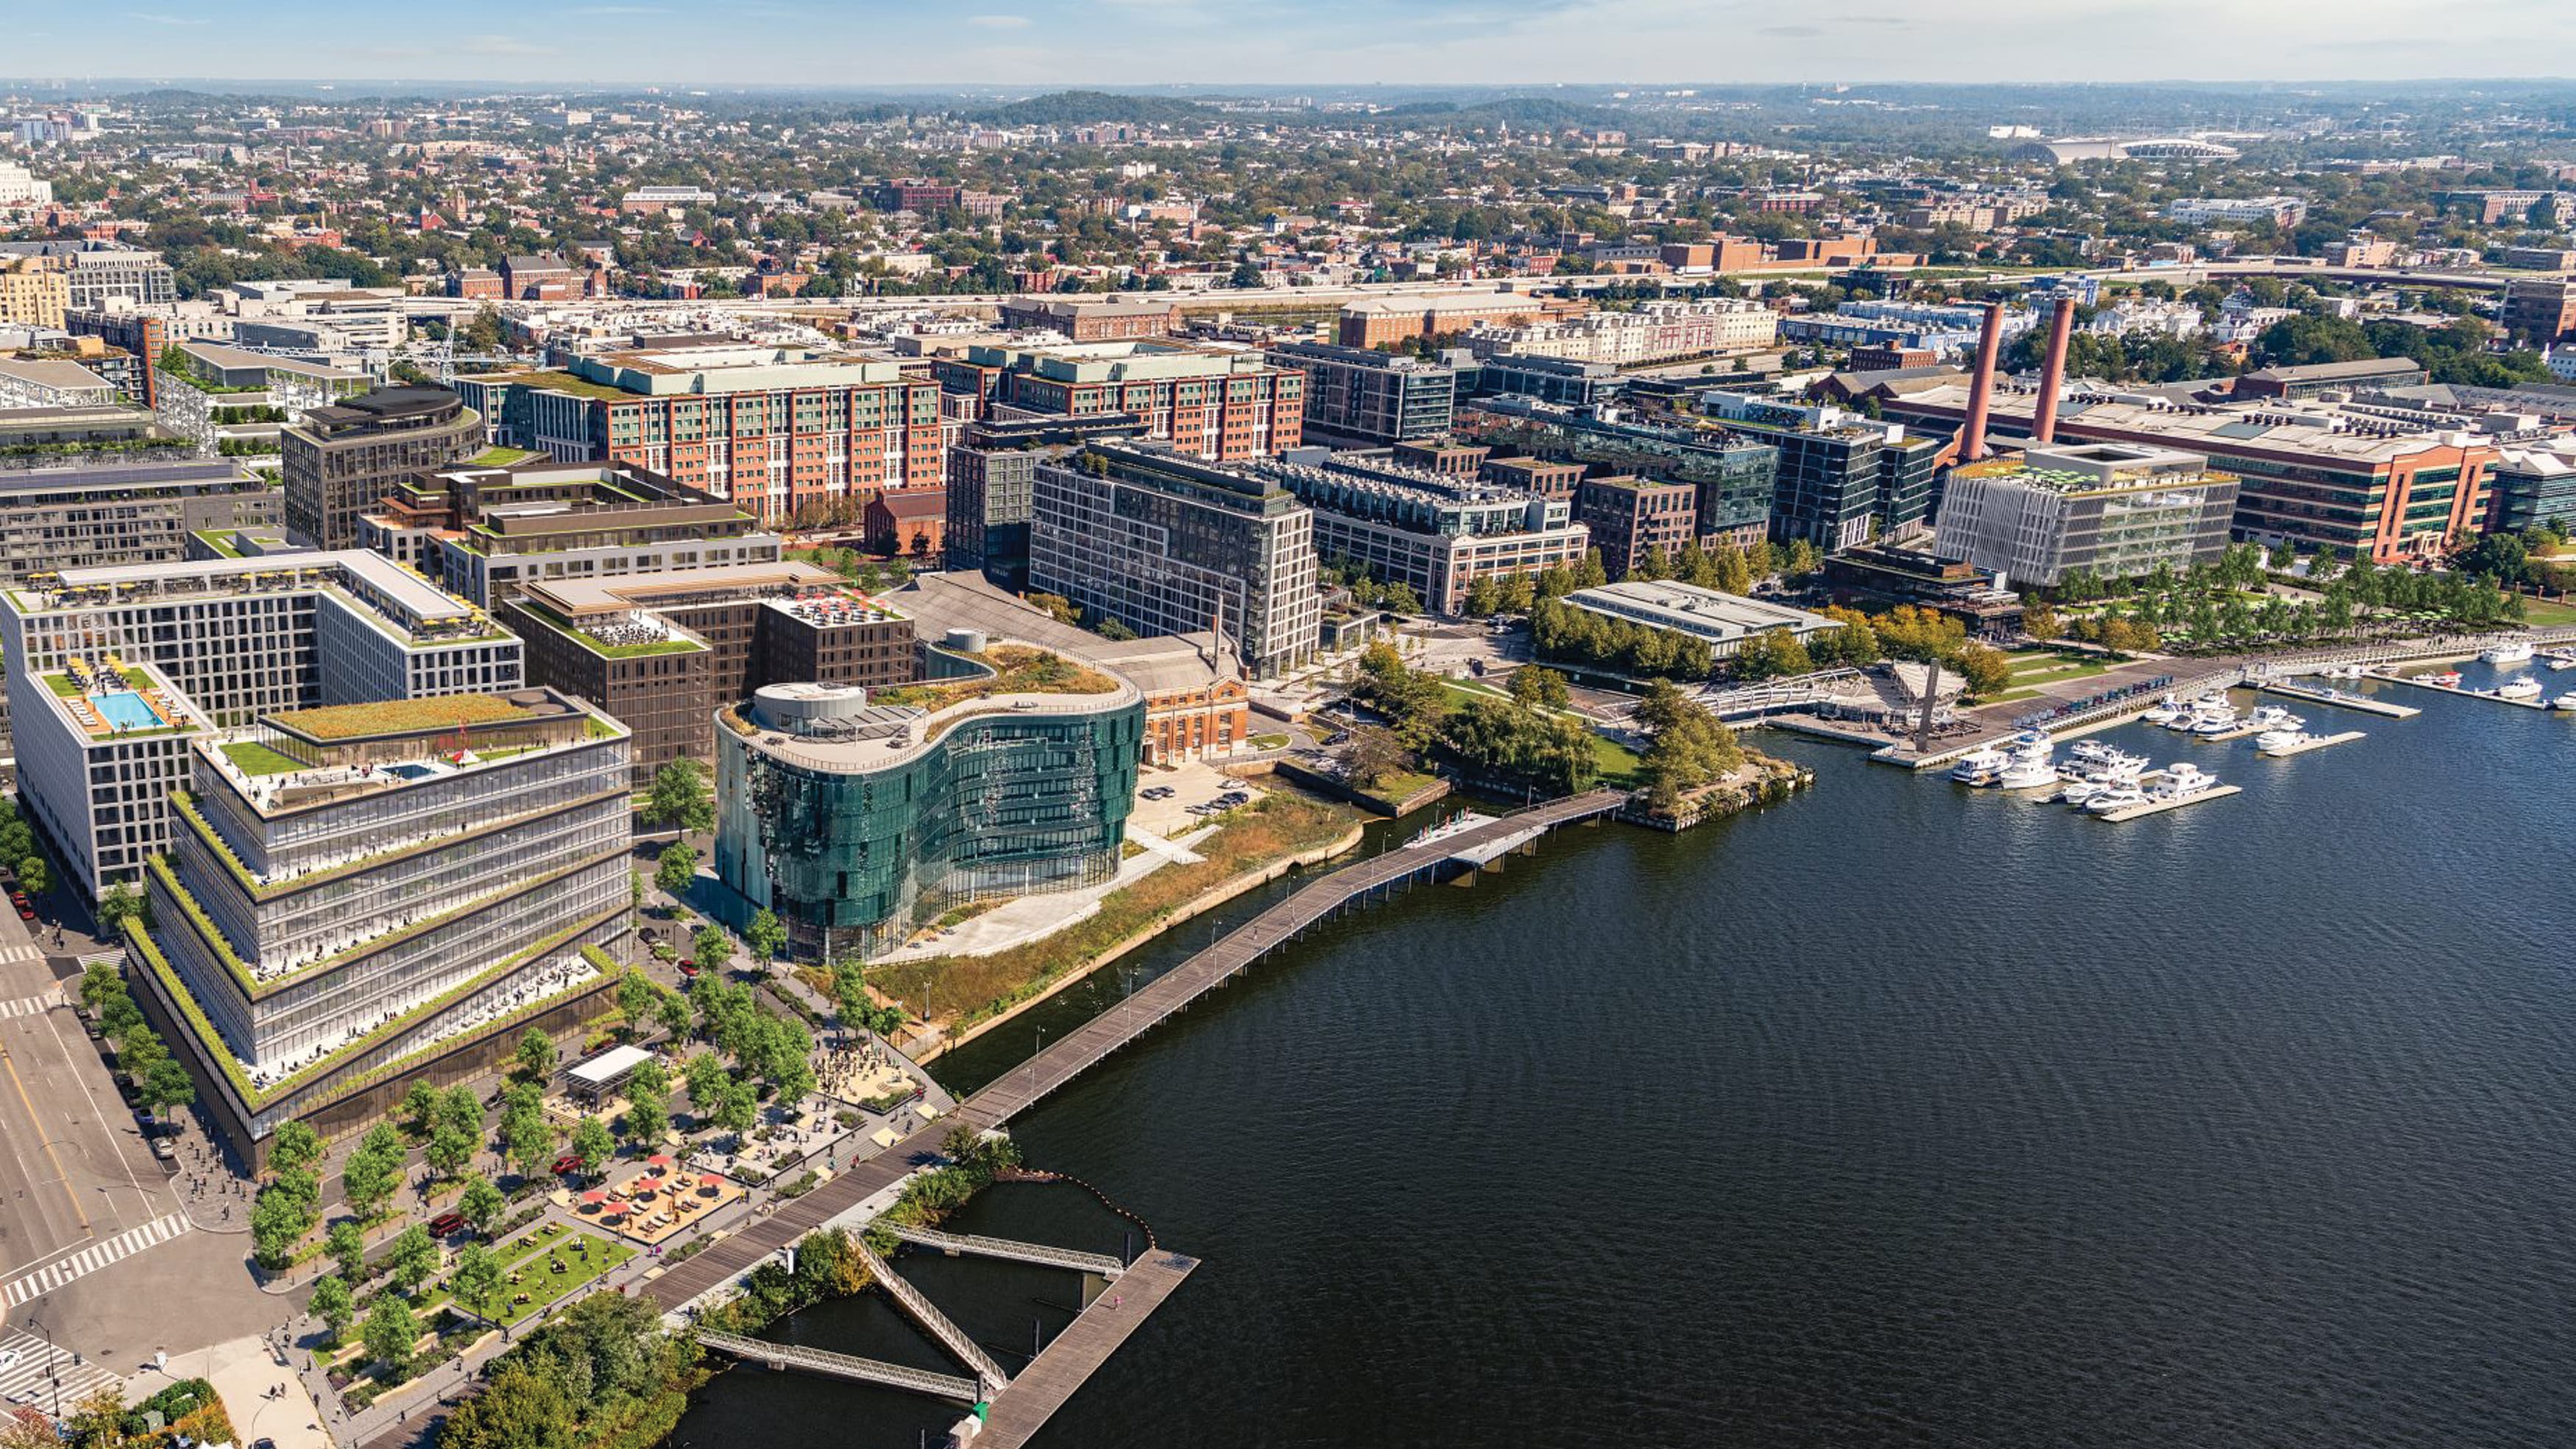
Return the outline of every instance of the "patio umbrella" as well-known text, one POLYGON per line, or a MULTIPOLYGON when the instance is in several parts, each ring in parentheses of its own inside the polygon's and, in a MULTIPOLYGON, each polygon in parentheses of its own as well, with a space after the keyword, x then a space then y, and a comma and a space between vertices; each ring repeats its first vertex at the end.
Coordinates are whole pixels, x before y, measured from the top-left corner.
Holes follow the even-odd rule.
POLYGON ((580 1200, 587 1204, 597 1204, 605 1201, 607 1197, 605 1191, 598 1189, 591 1189, 580 1193, 580 1200))
POLYGON ((707 1188, 717 1188, 721 1186, 722 1179, 716 1174, 709 1173, 701 1175, 700 1186, 707 1188))
POLYGON ((667 1168, 673 1164, 673 1160, 669 1155, 657 1153, 646 1158, 648 1166, 659 1168, 667 1168))

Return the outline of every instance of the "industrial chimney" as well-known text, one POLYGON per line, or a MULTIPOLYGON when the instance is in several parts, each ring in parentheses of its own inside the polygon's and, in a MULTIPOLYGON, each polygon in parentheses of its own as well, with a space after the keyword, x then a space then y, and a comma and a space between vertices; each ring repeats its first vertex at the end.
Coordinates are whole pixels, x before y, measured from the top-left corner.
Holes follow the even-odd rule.
POLYGON ((2000 302, 1989 302, 1986 306, 1969 399, 1961 434, 1958 461, 1972 464, 1986 456, 1986 433, 1991 391, 1997 364, 2003 308, 2000 302))
POLYGON ((2072 297, 2061 296, 2055 306, 2036 404, 2031 437, 2041 444, 2053 442, 2075 303, 2072 297))

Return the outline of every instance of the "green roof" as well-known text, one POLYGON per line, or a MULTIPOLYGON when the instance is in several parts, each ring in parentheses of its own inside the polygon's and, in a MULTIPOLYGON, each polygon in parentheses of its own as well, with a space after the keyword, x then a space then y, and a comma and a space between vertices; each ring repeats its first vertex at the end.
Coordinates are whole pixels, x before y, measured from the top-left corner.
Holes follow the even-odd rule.
POLYGON ((535 451, 495 445, 467 460, 462 466, 479 468, 506 466, 542 456, 535 451))
POLYGON ((269 722, 282 729, 327 743, 467 726, 504 724, 558 716, 533 710, 492 694, 461 694, 425 698, 358 703, 280 712, 267 716, 269 722))

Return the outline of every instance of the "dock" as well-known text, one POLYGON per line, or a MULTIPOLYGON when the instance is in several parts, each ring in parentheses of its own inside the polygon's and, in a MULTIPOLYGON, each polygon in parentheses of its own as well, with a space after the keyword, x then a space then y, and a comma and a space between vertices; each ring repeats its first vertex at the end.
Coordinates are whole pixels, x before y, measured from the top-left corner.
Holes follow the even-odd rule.
POLYGON ((2346 709, 2387 718, 2402 719, 2414 718, 2422 713, 2419 708, 2391 703, 2350 692, 2326 687, 2274 682, 2267 682, 2257 687, 2263 692, 2317 704, 2346 709))
POLYGON ((954 1234, 919 1227, 895 1226, 887 1230, 900 1242, 953 1257, 977 1256, 1040 1266, 1065 1268, 1113 1280, 1123 1275, 1127 1268, 1117 1257, 978 1235, 954 1234))
POLYGON ((821 1349, 703 1331, 697 1337, 701 1345, 744 1361, 762 1363, 774 1371, 794 1370, 924 1394, 970 1404, 978 1402, 978 1384, 974 1380, 821 1349))
POLYGON ((2436 683, 2421 677, 2384 673, 2372 677, 2413 687, 2512 706, 2545 711, 2550 707, 2547 698, 2519 699, 2505 698, 2493 692, 2436 683))
POLYGON ((1020 1449, 1198 1266, 1197 1260, 1175 1253, 1157 1251, 1138 1258, 1114 1289, 1099 1296, 1060 1333, 990 1402, 982 1429, 969 1441, 978 1449, 1020 1449))
POLYGON ((2240 793, 2242 786, 2220 785, 2186 795, 2155 801, 2092 817, 2097 819, 2115 823, 2141 818, 2189 805, 2240 793))
POLYGON ((2313 737, 2293 746, 2276 750, 2257 750, 2267 758, 2287 758, 2325 748, 2366 738, 2365 731, 2348 731, 2328 736, 2313 737))

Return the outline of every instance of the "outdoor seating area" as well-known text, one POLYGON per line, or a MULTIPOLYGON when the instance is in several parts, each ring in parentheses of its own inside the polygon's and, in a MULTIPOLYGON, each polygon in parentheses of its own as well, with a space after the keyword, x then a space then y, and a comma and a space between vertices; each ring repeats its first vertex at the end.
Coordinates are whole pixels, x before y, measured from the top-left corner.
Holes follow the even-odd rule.
POLYGON ((67 657, 54 687, 74 721, 93 737, 170 728, 183 714, 149 674, 132 673, 117 655, 110 653, 101 658, 67 657))
POLYGON ((662 1153, 648 1159, 644 1170, 616 1184, 585 1190, 578 1195, 576 1212, 605 1229, 641 1244, 653 1246, 708 1219, 717 1210, 748 1195, 744 1186, 719 1174, 686 1170, 662 1153))

